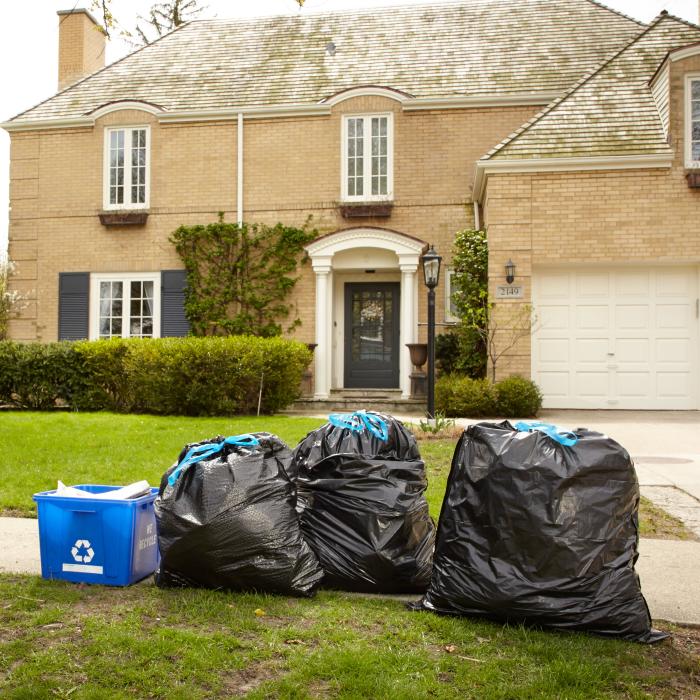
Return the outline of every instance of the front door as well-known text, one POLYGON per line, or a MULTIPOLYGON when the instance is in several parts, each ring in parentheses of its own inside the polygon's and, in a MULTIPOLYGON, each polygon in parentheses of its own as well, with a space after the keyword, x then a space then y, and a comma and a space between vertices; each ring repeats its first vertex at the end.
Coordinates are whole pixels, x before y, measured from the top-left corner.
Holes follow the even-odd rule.
POLYGON ((396 283, 346 283, 345 288, 345 339, 344 384, 345 388, 399 388, 399 333, 400 285, 396 283))

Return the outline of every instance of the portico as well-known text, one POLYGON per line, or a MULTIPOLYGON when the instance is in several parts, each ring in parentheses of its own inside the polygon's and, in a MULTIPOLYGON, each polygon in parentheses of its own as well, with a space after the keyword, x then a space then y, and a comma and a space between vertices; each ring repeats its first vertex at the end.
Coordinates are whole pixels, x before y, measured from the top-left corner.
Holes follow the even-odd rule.
POLYGON ((315 399, 328 399, 331 389, 348 388, 401 388, 402 398, 409 398, 411 365, 406 344, 416 342, 418 321, 418 287, 416 279, 421 254, 427 245, 424 241, 393 230, 367 227, 341 230, 317 239, 307 247, 316 279, 315 354, 315 399))

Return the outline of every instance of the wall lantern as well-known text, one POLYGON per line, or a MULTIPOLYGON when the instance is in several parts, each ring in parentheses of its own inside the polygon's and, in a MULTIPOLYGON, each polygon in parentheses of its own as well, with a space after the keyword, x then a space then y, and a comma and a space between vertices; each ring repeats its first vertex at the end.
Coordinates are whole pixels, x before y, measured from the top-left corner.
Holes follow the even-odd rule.
POLYGON ((515 269, 516 267, 510 258, 505 266, 506 277, 506 281, 508 284, 512 284, 515 278, 515 269))

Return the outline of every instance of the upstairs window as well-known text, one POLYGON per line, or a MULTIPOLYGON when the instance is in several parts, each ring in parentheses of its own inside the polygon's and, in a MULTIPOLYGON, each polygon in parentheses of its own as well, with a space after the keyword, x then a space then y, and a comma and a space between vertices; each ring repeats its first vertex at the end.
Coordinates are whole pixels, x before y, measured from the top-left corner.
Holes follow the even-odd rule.
POLYGON ((343 122, 342 197, 344 201, 370 201, 391 199, 393 194, 393 122, 391 114, 379 115, 345 116, 343 122))
POLYGON ((688 77, 686 85, 686 103, 687 107, 686 116, 686 166, 700 168, 700 75, 688 77))
POLYGON ((126 209, 147 208, 149 198, 149 139, 150 135, 148 127, 109 128, 105 132, 105 169, 104 178, 105 182, 104 209, 126 209))

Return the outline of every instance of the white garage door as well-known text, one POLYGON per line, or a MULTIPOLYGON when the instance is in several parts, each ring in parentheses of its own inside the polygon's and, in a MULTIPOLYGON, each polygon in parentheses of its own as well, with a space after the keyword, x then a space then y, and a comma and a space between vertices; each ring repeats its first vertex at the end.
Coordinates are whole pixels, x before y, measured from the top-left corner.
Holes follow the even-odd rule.
POLYGON ((558 408, 675 409, 696 409, 700 407, 698 397, 700 346, 698 342, 698 268, 658 267, 597 267, 573 269, 542 269, 533 271, 533 303, 536 320, 533 330, 532 365, 533 377, 542 388, 546 407, 558 408))

